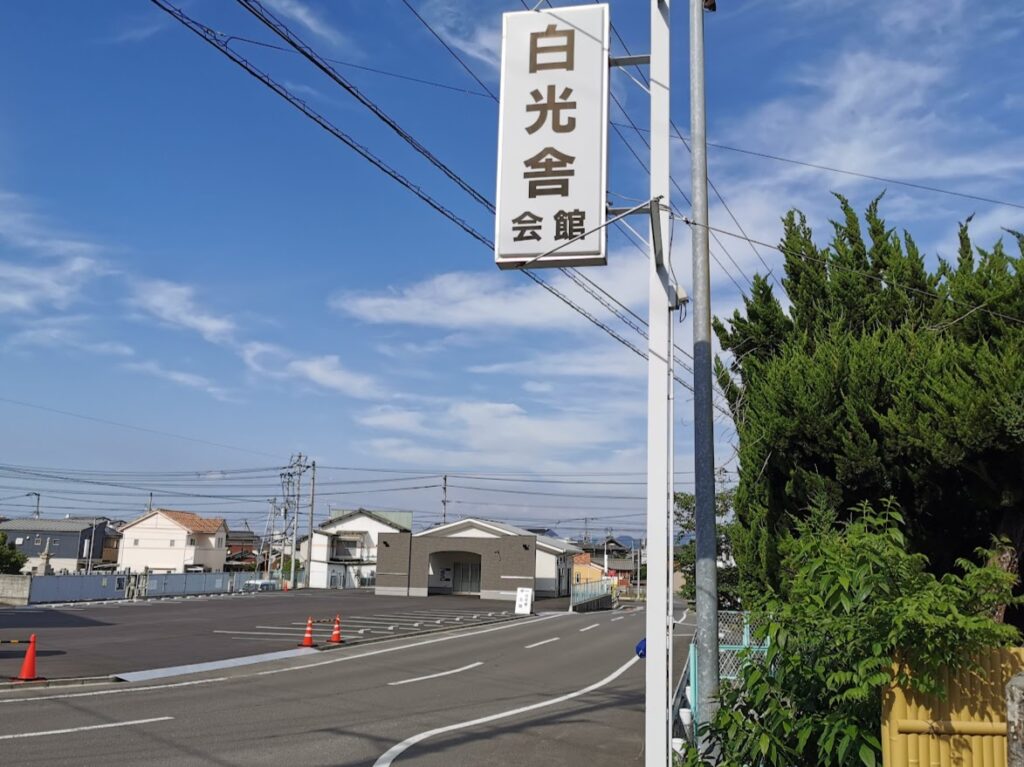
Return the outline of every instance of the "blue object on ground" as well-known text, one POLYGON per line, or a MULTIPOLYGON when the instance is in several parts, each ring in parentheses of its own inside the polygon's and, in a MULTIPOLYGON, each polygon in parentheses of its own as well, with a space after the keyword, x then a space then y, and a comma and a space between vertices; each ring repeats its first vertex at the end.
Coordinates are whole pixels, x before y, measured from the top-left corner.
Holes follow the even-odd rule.
POLYGON ((644 638, 636 645, 635 649, 636 655, 640 658, 645 658, 646 654, 646 638, 644 638))

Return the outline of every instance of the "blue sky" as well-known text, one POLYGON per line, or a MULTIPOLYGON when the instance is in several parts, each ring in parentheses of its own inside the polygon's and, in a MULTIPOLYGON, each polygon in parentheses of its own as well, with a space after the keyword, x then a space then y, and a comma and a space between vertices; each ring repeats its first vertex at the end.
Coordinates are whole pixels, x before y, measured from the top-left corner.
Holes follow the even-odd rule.
MULTIPOLYGON (((640 472, 644 466, 645 364, 522 276, 497 272, 487 251, 150 3, 48 2, 0 4, 0 215, 0 397, 241 448, 251 453, 105 424, 0 401, 0 463, 135 472, 276 465, 299 449, 324 465, 483 472, 640 472)), ((709 137, 712 142, 1019 203, 1024 202, 1024 111, 1019 54, 1024 13, 1016 4, 937 0, 897 3, 868 0, 724 0, 707 20, 709 137)), ((266 5, 323 56, 480 92, 477 85, 398 0, 267 0, 266 5)), ((475 187, 493 198, 497 108, 491 99, 338 65, 341 72, 475 187)), ((823 241, 837 190, 863 208, 886 184, 711 148, 711 177, 749 236, 774 243, 782 215, 793 206, 806 211, 823 241)), ((440 175, 343 91, 298 56, 235 41, 237 50, 490 237, 490 215, 440 175)), ((889 184, 883 210, 892 225, 910 230, 931 256, 953 253, 957 222, 973 212, 976 241, 991 245, 1003 227, 1024 228, 1024 210, 889 184)), ((523 8, 512 0, 414 0, 414 5, 495 93, 502 12, 523 8)), ((725 237, 713 275, 715 314, 730 314, 749 275, 780 263, 779 253, 725 237)), ((619 232, 612 232, 610 264, 586 273, 642 315, 646 313, 645 259, 619 232)), ((191 0, 182 9, 222 33, 279 43, 239 5, 191 0)), ((646 176, 621 141, 611 134, 609 191, 624 198, 646 198, 646 176)), ((673 118, 688 134, 686 5, 675 0, 673 118)), ((647 50, 647 4, 613 0, 611 19, 634 53, 647 50)), ((347 497, 344 503, 438 510, 439 491, 432 489, 347 497)), ((612 88, 641 128, 647 124, 647 95, 618 71, 612 88)), ((677 465, 682 483, 690 470, 688 391, 678 389, 677 465)), ((521 496, 491 514, 522 520, 566 516, 521 496)), ((638 337, 561 276, 547 275, 555 285, 639 343, 638 337)), ((689 232, 678 224, 673 240, 677 274, 689 286, 689 232)), ((672 173, 688 192, 688 154, 677 144, 672 173)), ((721 424, 717 458, 732 466, 731 429, 721 424)), ((712 199, 712 224, 737 230, 718 200, 712 199)), ((509 501, 492 493, 459 490, 461 500, 509 501)), ((606 522, 623 532, 636 532, 636 516, 606 522)), ((553 504, 578 509, 598 502, 559 497, 553 504)), ((689 348, 689 322, 677 328, 679 345, 689 348)), ((638 135, 624 128, 627 140, 646 159, 638 135)), ((640 510, 642 502, 623 499, 619 507, 640 510)), ((12 494, 32 483, 5 481, 12 494)))

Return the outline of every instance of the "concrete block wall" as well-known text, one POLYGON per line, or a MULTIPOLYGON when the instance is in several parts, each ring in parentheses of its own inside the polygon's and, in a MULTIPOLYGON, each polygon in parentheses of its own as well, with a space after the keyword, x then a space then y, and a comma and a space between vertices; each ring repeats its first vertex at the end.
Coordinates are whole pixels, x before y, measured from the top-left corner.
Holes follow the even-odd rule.
POLYGON ((29 575, 0 575, 0 605, 15 606, 24 606, 28 604, 31 579, 29 575))

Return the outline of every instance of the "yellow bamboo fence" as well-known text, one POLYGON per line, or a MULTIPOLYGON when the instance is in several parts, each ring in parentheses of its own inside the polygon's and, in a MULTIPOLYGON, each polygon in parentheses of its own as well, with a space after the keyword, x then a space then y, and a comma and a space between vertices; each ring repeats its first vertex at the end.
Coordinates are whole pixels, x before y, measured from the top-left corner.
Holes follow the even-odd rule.
POLYGON ((945 700, 937 696, 915 694, 892 686, 883 696, 882 741, 884 767, 1006 767, 1007 759, 1005 686, 1013 675, 1024 670, 1024 648, 1002 648, 982 653, 978 658, 978 668, 945 674, 944 685, 948 693, 945 700))

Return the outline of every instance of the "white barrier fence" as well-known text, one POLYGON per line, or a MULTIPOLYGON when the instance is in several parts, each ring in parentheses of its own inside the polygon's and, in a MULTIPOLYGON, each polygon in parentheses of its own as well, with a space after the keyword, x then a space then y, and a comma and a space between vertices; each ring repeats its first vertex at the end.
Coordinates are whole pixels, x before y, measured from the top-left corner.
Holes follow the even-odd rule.
POLYGON ((278 579, 263 580, 254 572, 216 573, 201 573, 167 574, 142 573, 77 575, 59 575, 32 576, 29 588, 28 604, 63 602, 90 601, 229 593, 262 590, 275 590, 281 587, 278 579))

